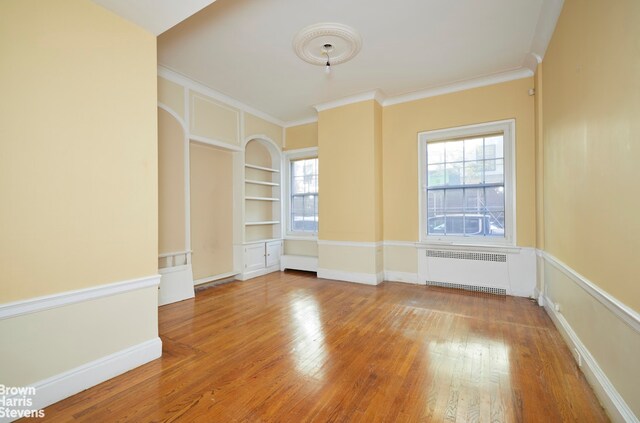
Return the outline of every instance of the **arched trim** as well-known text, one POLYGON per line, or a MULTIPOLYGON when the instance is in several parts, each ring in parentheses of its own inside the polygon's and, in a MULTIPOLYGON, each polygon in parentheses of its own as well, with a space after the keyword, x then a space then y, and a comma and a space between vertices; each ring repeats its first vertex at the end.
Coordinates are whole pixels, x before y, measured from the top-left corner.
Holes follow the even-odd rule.
POLYGON ((188 130, 186 125, 183 119, 173 110, 168 106, 158 101, 157 106, 158 108, 163 110, 170 114, 174 119, 176 119, 182 128, 185 139, 188 138, 188 130))

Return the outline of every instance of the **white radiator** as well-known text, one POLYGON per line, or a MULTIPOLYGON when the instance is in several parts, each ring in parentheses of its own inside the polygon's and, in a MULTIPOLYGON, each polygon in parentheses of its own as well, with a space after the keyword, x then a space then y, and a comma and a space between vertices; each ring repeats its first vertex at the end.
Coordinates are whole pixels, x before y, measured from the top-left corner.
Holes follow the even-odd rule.
POLYGON ((420 250, 419 261, 418 282, 429 285, 461 289, 503 295, 511 295, 527 297, 532 296, 534 292, 536 277, 536 269, 535 250, 526 248, 515 248, 497 252, 477 250, 460 250, 431 247, 420 250))

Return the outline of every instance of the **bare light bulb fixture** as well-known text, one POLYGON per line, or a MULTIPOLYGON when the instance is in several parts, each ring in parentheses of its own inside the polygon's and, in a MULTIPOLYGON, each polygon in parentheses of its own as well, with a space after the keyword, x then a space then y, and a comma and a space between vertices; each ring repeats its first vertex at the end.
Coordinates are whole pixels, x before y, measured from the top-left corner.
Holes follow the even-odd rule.
POLYGON ((324 44, 322 50, 324 54, 325 54, 327 58, 324 71, 327 75, 331 73, 331 68, 330 57, 329 53, 333 50, 333 46, 330 44, 324 44))

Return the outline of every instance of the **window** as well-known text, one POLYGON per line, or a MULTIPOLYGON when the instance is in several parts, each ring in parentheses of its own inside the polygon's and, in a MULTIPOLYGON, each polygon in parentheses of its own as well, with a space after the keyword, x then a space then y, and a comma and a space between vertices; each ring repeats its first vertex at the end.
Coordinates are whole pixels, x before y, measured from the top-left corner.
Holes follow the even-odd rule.
POLYGON ((421 241, 454 241, 486 243, 512 243, 514 239, 513 193, 514 165, 512 155, 514 121, 506 121, 445 130, 427 132, 419 134, 421 179, 421 241))
POLYGON ((288 202, 287 235, 316 236, 318 231, 318 158, 310 155, 315 154, 316 149, 291 152, 287 155, 288 202))

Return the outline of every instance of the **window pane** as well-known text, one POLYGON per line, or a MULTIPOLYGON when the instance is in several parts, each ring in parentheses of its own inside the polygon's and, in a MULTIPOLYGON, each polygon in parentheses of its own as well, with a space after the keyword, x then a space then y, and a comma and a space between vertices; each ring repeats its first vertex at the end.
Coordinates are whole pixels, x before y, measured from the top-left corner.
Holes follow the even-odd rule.
POLYGON ((504 157, 503 144, 503 135, 487 137, 485 139, 485 159, 491 159, 502 158, 504 157))
POLYGON ((442 164, 436 164, 434 165, 428 165, 428 173, 427 184, 429 187, 438 186, 442 186, 445 184, 445 180, 444 165, 442 164))
POLYGON ((505 206, 504 191, 504 187, 493 187, 485 189, 486 205, 489 228, 488 235, 493 236, 504 236, 504 218, 505 214, 504 212, 505 206))
POLYGON ((450 141, 445 143, 445 152, 446 162, 456 162, 463 161, 464 143, 461 139, 461 141, 450 141))
POLYGON ((305 191, 304 176, 299 176, 301 177, 294 177, 292 183, 292 194, 297 194, 306 192, 305 191))
POLYGON ((464 141, 465 157, 465 161, 477 160, 481 160, 484 158, 483 149, 483 138, 476 138, 474 139, 469 139, 464 141))
POLYGON ((504 192, 504 187, 489 187, 485 189, 486 201, 486 207, 487 211, 504 210, 505 205, 504 192))
POLYGON ((292 198, 291 207, 291 230, 295 231, 299 231, 303 230, 304 214, 304 197, 298 196, 292 198))
POLYGON ((427 198, 427 207, 428 217, 432 217, 444 214, 444 190, 435 190, 431 191, 428 191, 427 198))
POLYGON ((440 142, 436 143, 427 143, 427 156, 428 164, 444 163, 444 143, 440 142))
POLYGON ((292 176, 301 176, 303 175, 304 167, 304 161, 300 160, 296 161, 292 161, 292 176))
POLYGON ((314 160, 304 160, 305 168, 305 176, 308 176, 313 175, 317 172, 315 172, 314 160))
POLYGON ((463 163, 454 163, 452 164, 446 164, 445 169, 445 185, 461 185, 463 181, 462 180, 462 175, 463 163))
POLYGON ((464 210, 465 214, 478 214, 483 212, 485 204, 484 197, 484 188, 474 188, 472 189, 464 189, 464 210))
POLYGON ((464 185, 477 184, 481 184, 483 177, 483 161, 469 161, 465 163, 464 176, 464 185))
POLYGON ((451 235, 464 235, 464 226, 463 215, 459 214, 455 214, 453 215, 446 215, 446 234, 451 235))
POLYGON ((427 229, 429 235, 445 234, 445 216, 433 216, 428 218, 427 229))
POLYGON ((444 202, 447 215, 448 214, 458 214, 463 212, 463 189, 450 189, 446 190, 444 202))
POLYGON ((485 160, 485 183, 503 183, 504 179, 504 159, 498 159, 494 160, 485 160))
POLYGON ((300 196, 296 196, 292 198, 292 213, 298 215, 302 215, 304 210, 304 197, 300 196))
POLYGON ((466 215, 464 219, 464 236, 475 236, 482 235, 483 231, 484 215, 480 214, 476 214, 472 215, 466 215))

